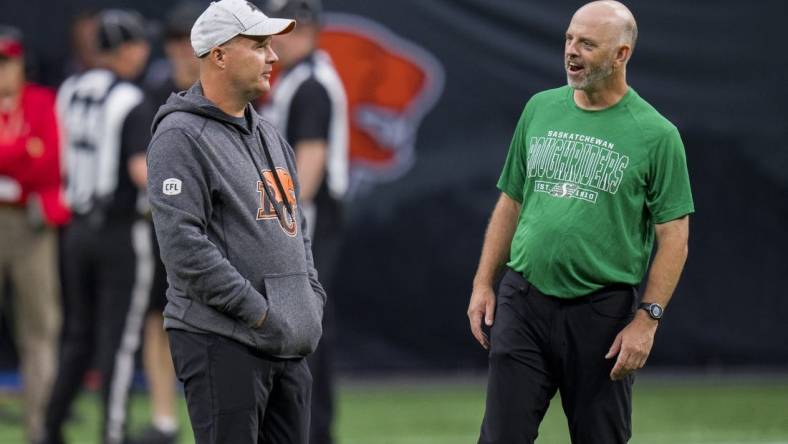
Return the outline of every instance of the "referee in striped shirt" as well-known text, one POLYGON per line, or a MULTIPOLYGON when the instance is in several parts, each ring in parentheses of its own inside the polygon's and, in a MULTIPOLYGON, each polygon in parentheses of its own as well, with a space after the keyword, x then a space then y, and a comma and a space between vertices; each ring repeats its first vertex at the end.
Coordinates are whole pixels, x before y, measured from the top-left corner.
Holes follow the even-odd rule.
POLYGON ((131 82, 139 76, 147 61, 149 51, 144 20, 132 11, 108 10, 100 13, 97 37, 100 53, 100 67, 71 77, 64 82, 58 93, 57 106, 65 135, 66 197, 73 212, 73 221, 64 232, 63 245, 66 316, 58 374, 47 411, 45 443, 63 443, 62 428, 70 407, 79 391, 85 373, 94 362, 100 371, 103 406, 102 443, 116 444, 124 441, 128 394, 134 369, 134 355, 139 345, 142 322, 147 306, 153 272, 150 225, 141 218, 139 203, 146 201, 140 191, 146 184, 145 154, 149 137, 150 112, 146 110, 142 91, 131 82))

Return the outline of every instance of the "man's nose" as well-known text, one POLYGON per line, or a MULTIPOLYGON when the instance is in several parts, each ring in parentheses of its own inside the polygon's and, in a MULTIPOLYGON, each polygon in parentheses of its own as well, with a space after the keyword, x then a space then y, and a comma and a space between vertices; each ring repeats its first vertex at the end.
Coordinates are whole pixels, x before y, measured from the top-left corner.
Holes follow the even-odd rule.
POLYGON ((266 58, 266 62, 270 64, 276 63, 279 59, 278 56, 272 47, 270 47, 266 58))
POLYGON ((577 56, 578 54, 577 48, 577 44, 576 40, 572 39, 571 40, 567 40, 565 46, 565 54, 569 56, 577 56))

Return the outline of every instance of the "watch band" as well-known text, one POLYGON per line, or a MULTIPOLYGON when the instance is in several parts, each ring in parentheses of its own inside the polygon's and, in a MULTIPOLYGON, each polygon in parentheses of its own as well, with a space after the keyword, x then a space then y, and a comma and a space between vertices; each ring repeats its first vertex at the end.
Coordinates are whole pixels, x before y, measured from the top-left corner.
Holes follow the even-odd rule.
POLYGON ((664 308, 660 304, 656 303, 649 303, 643 302, 639 304, 638 308, 645 310, 652 319, 659 321, 663 318, 664 314, 664 308))

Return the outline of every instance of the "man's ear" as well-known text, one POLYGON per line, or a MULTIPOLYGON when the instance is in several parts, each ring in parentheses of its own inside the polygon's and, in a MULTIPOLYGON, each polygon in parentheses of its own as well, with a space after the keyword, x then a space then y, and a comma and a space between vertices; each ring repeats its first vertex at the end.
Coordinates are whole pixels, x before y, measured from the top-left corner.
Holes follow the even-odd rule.
POLYGON ((226 66, 226 50, 220 47, 216 47, 211 49, 209 56, 215 65, 221 69, 224 69, 226 66))
POLYGON ((628 61, 630 57, 631 53, 631 47, 628 45, 623 45, 618 48, 615 59, 620 65, 625 65, 628 61))

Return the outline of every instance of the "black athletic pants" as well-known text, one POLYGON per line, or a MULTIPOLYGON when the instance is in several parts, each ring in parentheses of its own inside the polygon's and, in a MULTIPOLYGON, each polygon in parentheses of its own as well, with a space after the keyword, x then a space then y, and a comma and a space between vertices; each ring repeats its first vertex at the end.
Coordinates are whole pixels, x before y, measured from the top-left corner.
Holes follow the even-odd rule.
POLYGON ((334 369, 336 341, 336 325, 334 279, 339 261, 342 237, 342 232, 338 225, 332 225, 325 223, 317 226, 312 245, 315 266, 318 272, 319 279, 327 294, 327 300, 325 305, 322 325, 323 333, 315 352, 308 356, 307 361, 313 378, 311 412, 310 436, 309 444, 333 444, 333 432, 335 393, 335 374, 334 369))
POLYGON ((150 228, 146 221, 108 222, 96 229, 87 219, 77 218, 65 230, 63 241, 65 316, 58 370, 46 414, 45 425, 46 443, 62 443, 62 428, 74 400, 79 393, 86 371, 96 363, 101 375, 101 389, 103 404, 102 443, 120 443, 124 440, 128 395, 135 367, 134 360, 140 341, 143 317, 147 308, 153 269, 150 228))
POLYGON ((196 444, 307 444, 309 429, 309 409, 312 380, 305 359, 284 360, 271 358, 234 340, 211 334, 201 334, 173 329, 168 331, 172 356, 177 377, 183 384, 196 444))
POLYGON ((631 435, 631 401, 632 375, 618 381, 611 381, 609 375, 615 360, 604 358, 615 337, 634 316, 636 292, 632 286, 610 287, 581 298, 567 300, 544 295, 516 272, 507 268, 498 291, 494 324, 491 330, 491 341, 486 409, 479 444, 517 444, 534 443, 539 425, 556 391, 560 390, 563 408, 566 415, 573 444, 607 444, 626 443, 631 435))
POLYGON ((309 444, 333 444, 333 431, 335 388, 335 380, 334 369, 336 329, 335 314, 335 303, 330 293, 324 307, 323 322, 323 334, 315 351, 307 357, 307 362, 314 381, 312 387, 311 418, 309 444))

